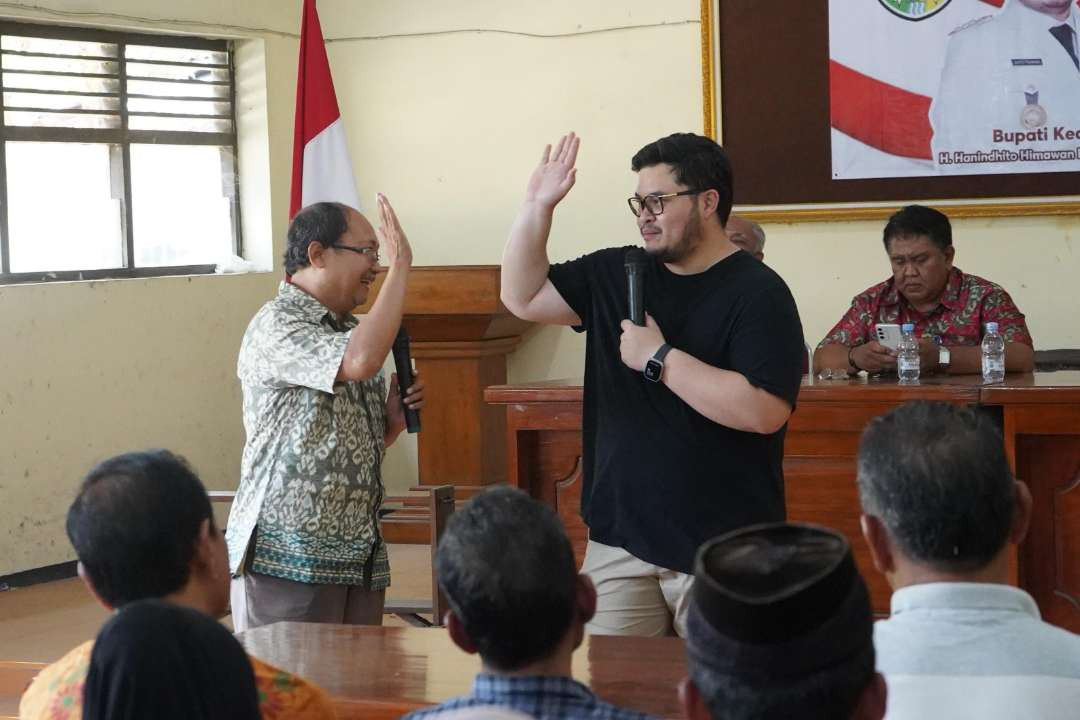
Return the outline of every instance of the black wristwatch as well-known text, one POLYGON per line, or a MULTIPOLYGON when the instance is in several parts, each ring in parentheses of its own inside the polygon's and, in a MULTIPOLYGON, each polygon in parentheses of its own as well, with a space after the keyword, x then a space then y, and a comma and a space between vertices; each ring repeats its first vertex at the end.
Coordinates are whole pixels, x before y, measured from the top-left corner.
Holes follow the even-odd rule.
POLYGON ((648 360, 644 368, 643 373, 646 379, 652 382, 660 382, 663 373, 664 365, 663 361, 665 357, 672 348, 668 343, 664 343, 658 349, 651 359, 648 360))

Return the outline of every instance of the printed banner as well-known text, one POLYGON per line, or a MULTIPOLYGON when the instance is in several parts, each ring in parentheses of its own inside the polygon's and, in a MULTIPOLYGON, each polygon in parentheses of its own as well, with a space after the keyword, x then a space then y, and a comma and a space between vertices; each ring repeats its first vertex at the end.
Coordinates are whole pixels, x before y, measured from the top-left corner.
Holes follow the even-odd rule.
POLYGON ((829 0, 829 57, 832 175, 834 179, 881 178, 963 174, 1030 173, 1080 171, 1080 2, 1076 0, 829 0))

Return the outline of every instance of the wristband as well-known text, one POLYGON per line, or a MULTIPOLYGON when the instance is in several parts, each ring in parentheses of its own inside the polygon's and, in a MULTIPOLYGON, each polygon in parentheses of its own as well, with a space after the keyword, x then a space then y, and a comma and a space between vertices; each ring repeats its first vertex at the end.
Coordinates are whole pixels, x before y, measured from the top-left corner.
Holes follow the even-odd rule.
POLYGON ((853 368, 856 372, 860 372, 864 370, 863 368, 859 367, 856 363, 853 358, 853 352, 856 346, 849 347, 848 360, 849 366, 853 368))

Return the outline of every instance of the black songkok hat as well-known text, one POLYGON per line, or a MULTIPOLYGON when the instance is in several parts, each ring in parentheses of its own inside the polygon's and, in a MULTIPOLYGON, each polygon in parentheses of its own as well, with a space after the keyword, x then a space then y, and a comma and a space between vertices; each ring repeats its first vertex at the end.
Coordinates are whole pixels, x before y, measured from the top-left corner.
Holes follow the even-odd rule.
POLYGON ((770 523, 742 528, 709 541, 699 549, 695 563, 687 645, 691 661, 704 666, 715 673, 761 679, 794 678, 852 661, 872 651, 872 618, 867 589, 854 564, 850 546, 845 537, 829 529, 806 524, 770 523))

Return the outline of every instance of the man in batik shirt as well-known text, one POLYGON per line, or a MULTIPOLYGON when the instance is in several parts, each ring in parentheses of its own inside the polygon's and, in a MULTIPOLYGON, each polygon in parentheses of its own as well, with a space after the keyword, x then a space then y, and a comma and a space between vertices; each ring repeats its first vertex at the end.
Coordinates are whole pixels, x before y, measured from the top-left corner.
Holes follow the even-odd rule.
POLYGON ((1007 372, 1030 372, 1033 367, 1033 343, 1023 315, 1003 288, 982 278, 964 273, 952 265, 955 254, 948 217, 933 208, 911 205, 891 216, 882 236, 892 268, 892 277, 854 297, 851 307, 820 343, 814 355, 815 370, 846 368, 851 375, 863 370, 873 373, 896 372, 896 352, 876 341, 875 324, 913 324, 920 343, 922 372, 975 373, 981 372, 981 344, 986 322, 996 322, 1005 341, 1005 364, 1007 372))
POLYGON ((393 378, 388 392, 381 370, 401 323, 406 283, 412 260, 411 249, 387 200, 379 195, 381 223, 378 234, 360 212, 336 203, 319 203, 300 210, 290 225, 284 266, 292 281, 281 284, 277 296, 258 310, 243 338, 238 363, 247 436, 238 490, 227 525, 234 627, 239 630, 285 620, 353 624, 380 624, 389 573, 388 555, 379 531, 378 514, 383 495, 380 467, 386 449, 404 428, 404 404, 416 409, 423 405, 423 384, 414 383, 403 403, 393 378), (357 318, 351 312, 365 301, 377 271, 380 248, 386 253, 387 275, 371 311, 357 318))

